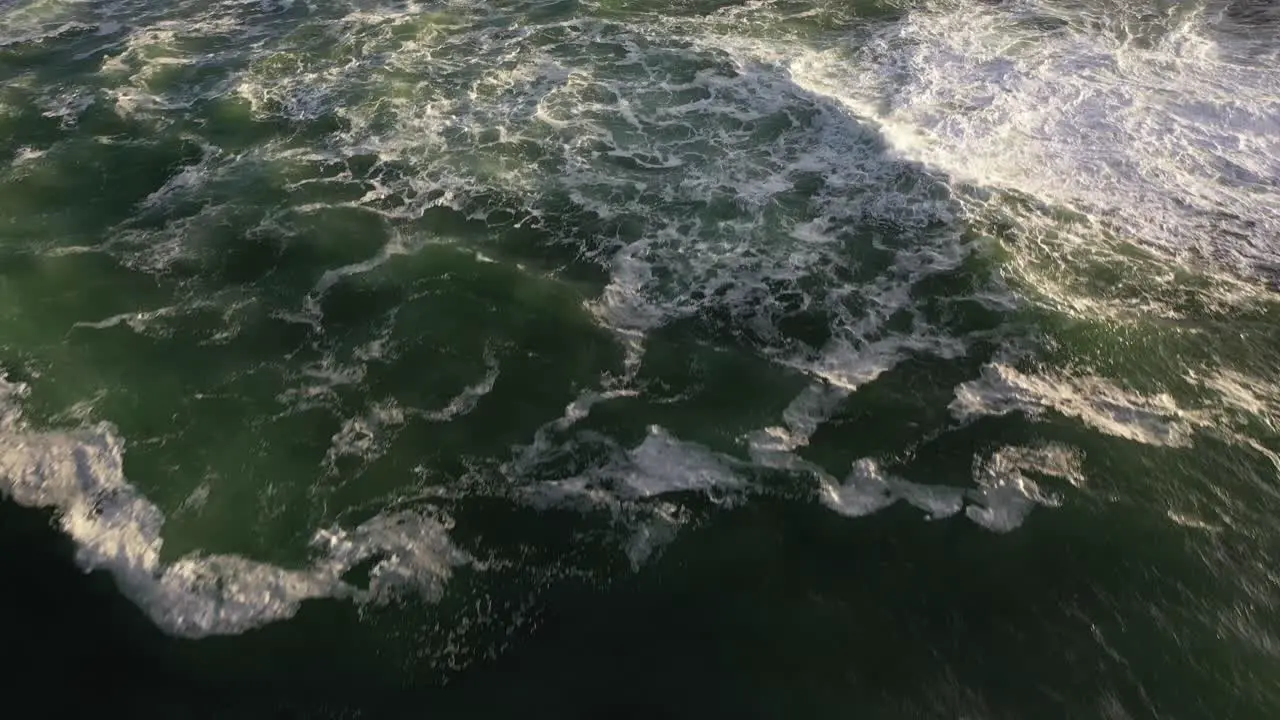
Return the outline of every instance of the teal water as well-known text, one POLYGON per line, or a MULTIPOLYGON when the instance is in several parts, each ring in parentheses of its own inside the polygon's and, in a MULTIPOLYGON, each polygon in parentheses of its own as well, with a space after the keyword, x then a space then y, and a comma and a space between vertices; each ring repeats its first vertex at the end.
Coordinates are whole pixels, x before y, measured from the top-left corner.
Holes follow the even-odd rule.
POLYGON ((1280 16, 1265 2, 1057 1, 496 2, 47 0, 0 3, 0 494, 0 636, 22 669, 4 676, 13 701, 39 686, 48 712, 122 711, 145 717, 467 717, 1274 718, 1280 711, 1280 390, 1275 270, 1280 253, 1280 16))

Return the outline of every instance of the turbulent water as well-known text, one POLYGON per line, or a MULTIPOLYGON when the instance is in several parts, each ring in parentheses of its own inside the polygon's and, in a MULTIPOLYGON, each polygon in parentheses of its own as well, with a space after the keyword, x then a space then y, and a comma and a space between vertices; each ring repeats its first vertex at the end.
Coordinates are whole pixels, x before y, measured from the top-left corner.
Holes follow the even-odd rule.
POLYGON ((141 713, 189 713, 411 716, 450 706, 462 715, 1033 718, 1272 718, 1280 716, 1280 206, 1280 7, 1265 0, 501 0, 0 0, 0 493, 11 500, 0 529, 9 656, 34 658, 12 681, 60 679, 141 713))

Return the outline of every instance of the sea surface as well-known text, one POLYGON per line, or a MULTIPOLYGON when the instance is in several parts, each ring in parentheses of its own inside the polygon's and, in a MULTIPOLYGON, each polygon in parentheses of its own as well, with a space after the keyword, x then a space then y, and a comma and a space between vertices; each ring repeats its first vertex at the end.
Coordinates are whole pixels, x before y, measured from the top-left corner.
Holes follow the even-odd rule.
POLYGON ((4 717, 323 718, 1044 718, 1273 720, 1280 715, 1280 4, 1249 0, 0 0, 0 632, 4 717))

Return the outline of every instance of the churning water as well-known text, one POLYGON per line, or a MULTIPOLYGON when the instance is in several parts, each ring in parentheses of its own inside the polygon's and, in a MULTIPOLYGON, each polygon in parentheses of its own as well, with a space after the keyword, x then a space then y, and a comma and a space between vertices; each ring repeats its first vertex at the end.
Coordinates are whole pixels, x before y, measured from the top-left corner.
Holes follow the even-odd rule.
POLYGON ((1280 708, 1280 126, 1280 7, 1266 0, 525 0, 4 0, 0 12, 0 490, 11 502, 0 530, 9 654, 33 653, 24 679, 63 678, 143 715, 325 713, 581 716, 1276 718, 1280 708))

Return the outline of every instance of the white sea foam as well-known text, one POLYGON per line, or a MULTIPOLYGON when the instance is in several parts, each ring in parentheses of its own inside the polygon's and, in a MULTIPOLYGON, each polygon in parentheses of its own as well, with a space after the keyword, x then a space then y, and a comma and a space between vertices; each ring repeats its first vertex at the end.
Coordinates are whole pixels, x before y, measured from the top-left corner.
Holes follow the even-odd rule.
POLYGON ((957 387, 950 408, 956 418, 963 421, 985 415, 1001 415, 1013 412, 1021 412, 1034 416, 1050 410, 1074 418, 1103 433, 1150 445, 1183 446, 1189 444, 1194 430, 1207 424, 1206 418, 1198 412, 1181 408, 1168 394, 1145 395, 1125 390, 1105 379, 1096 377, 1057 377, 1026 374, 1006 365, 992 364, 984 367, 980 379, 964 383, 957 387))
MULTIPOLYGON (((976 185, 1009 189, 1076 210, 1131 239, 1177 256, 1192 254, 1246 272, 1268 271, 1277 265, 1280 220, 1280 51, 1274 43, 1275 24, 1246 26, 1231 13, 1194 4, 1130 3, 1099 12, 1085 4, 1038 0, 1003 3, 941 0, 908 4, 904 18, 850 38, 848 46, 790 55, 788 61, 797 83, 847 103, 853 112, 875 119, 897 152, 976 185)), ((1084 242, 1100 242, 1095 229, 1084 242)), ((1038 224, 1060 225, 1045 216, 1038 224)), ((1038 219, 1019 216, 1022 225, 1038 219)))
MULTIPOLYGON (((950 409, 953 416, 964 423, 980 417, 1019 412, 1035 418, 1049 411, 1075 420, 1103 434, 1153 446, 1188 447, 1202 435, 1252 451, 1280 470, 1280 455, 1273 444, 1273 429, 1280 425, 1280 397, 1272 384, 1228 368, 1208 368, 1186 372, 1184 379, 1206 396, 1179 403, 1168 393, 1144 394, 1121 388, 1114 381, 1095 376, 1057 373, 1029 374, 1000 363, 985 365, 980 378, 958 385, 950 409)), ((1066 476, 1074 482, 1081 478, 1066 476)))
POLYGON ((177 319, 196 311, 215 308, 216 303, 208 299, 190 301, 185 303, 148 310, 119 313, 97 321, 81 321, 74 323, 73 328, 81 328, 95 330, 103 330, 123 326, 138 334, 149 334, 164 335, 171 331, 169 326, 177 319))
POLYGON ((335 470, 338 459, 345 457, 355 457, 365 461, 376 459, 383 451, 389 440, 388 436, 405 423, 406 411, 393 400, 387 400, 372 405, 364 415, 345 419, 337 433, 332 436, 330 446, 324 463, 331 470, 335 470))
POLYGON ((844 481, 838 484, 830 483, 825 486, 821 499, 830 508, 844 515, 855 517, 876 513, 900 500, 905 500, 929 513, 932 518, 946 517, 959 512, 962 506, 964 494, 962 489, 937 486, 928 488, 886 475, 877 462, 869 458, 857 461, 844 481))
MULTIPOLYGON (((472 221, 493 218, 546 231, 538 242, 566 242, 610 273, 608 283, 587 305, 599 323, 615 331, 627 350, 622 378, 602 377, 599 389, 585 390, 505 469, 524 479, 598 402, 632 394, 649 332, 682 319, 731 329, 742 343, 811 381, 778 421, 746 438, 753 463, 813 473, 834 508, 855 515, 902 499, 938 518, 961 510, 964 491, 909 484, 862 462, 845 481, 835 481, 796 454, 848 397, 910 355, 961 356, 969 343, 928 321, 915 291, 922 280, 957 269, 969 252, 956 221, 999 193, 947 187, 948 175, 984 187, 1016 189, 1077 210, 1145 241, 1196 244, 1207 236, 1171 198, 1186 193, 1196 213, 1225 212, 1268 224, 1273 216, 1241 193, 1269 198, 1266 182, 1220 187, 1205 174, 1229 161, 1260 177, 1270 170, 1270 137, 1249 135, 1251 121, 1268 130, 1265 98, 1233 115, 1230 131, 1263 149, 1253 161, 1182 121, 1189 106, 1172 91, 1206 82, 1208 69, 1224 63, 1244 87, 1265 88, 1269 75, 1236 59, 1208 61, 1167 44, 1132 46, 1069 22, 1060 33, 1026 29, 1025 20, 1054 10, 1046 3, 925 2, 890 22, 869 23, 829 50, 711 34, 699 20, 677 30, 657 17, 625 25, 601 20, 499 27, 470 21, 485 8, 451 6, 448 18, 428 18, 418 6, 355 11, 272 45, 237 44, 234 76, 165 84, 194 61, 182 39, 234 32, 236 20, 211 14, 198 30, 163 21, 137 29, 103 73, 123 80, 121 113, 156 114, 230 92, 247 101, 257 120, 331 127, 299 149, 281 141, 238 156, 212 154, 176 177, 149 204, 167 207, 201 196, 213 179, 277 172, 290 193, 336 178, 362 189, 346 203, 403 222, 446 207, 472 221), (1162 150, 1143 146, 1154 134, 1192 146, 1193 163, 1176 169, 1155 162, 1162 150), (789 335, 784 321, 804 312, 823 326, 816 338, 789 335), (1124 92, 1143 86, 1159 122, 1149 128, 1124 92), (1173 74, 1154 85, 1146 60, 1170 61, 1173 74), (1084 151, 1121 145, 1118 162, 1084 151)), ((959 387, 951 410, 961 419, 1003 412, 1061 412, 1113 435, 1156 444, 1181 445, 1203 421, 1164 398, 1131 394, 1101 379, 1031 377, 997 364, 980 380, 959 387)), ((600 506, 647 505, 681 492, 734 493, 749 487, 738 461, 653 429, 636 448, 610 448, 601 464, 569 479, 534 484, 532 494, 600 506)), ((1010 449, 978 463, 967 516, 998 530, 1013 527, 1031 504, 1051 502, 1028 477, 1053 467, 1010 449)), ((371 457, 410 414, 445 422, 469 412, 497 381, 497 364, 437 411, 374 404, 347 419, 332 440, 331 455, 371 457)), ((363 358, 327 357, 305 369, 281 399, 295 407, 326 403, 364 379, 363 358)), ((372 258, 325 272, 297 317, 321 330, 318 297, 346 278, 371 271, 424 239, 399 235, 372 258)), ((167 222, 163 234, 186 249, 217 213, 204 203, 195 215, 167 222)), ((661 521, 650 534, 664 538, 676 522, 661 521)), ((450 223, 414 224, 422 236, 450 223)), ((1210 104, 1227 102, 1219 87, 1210 104)))
POLYGON ((196 72, 201 69, 235 66, 242 58, 262 52, 262 39, 272 33, 270 23, 246 22, 243 5, 232 2, 180 3, 143 9, 134 7, 128 13, 103 7, 105 17, 128 18, 129 24, 122 40, 112 45, 102 61, 100 72, 114 83, 105 90, 119 116, 166 125, 173 119, 172 111, 188 110, 195 102, 223 97, 231 88, 234 78, 226 73, 196 72))
POLYGON ((746 441, 752 458, 763 465, 775 467, 790 467, 797 462, 794 451, 808 444, 811 437, 848 396, 850 391, 847 387, 822 383, 813 383, 806 387, 783 411, 783 425, 767 427, 748 434, 746 441))
POLYGON ((973 502, 965 508, 966 515, 976 523, 996 532, 1007 532, 1020 526, 1036 505, 1055 507, 1062 502, 1056 494, 1042 490, 1031 475, 1064 480, 1079 487, 1084 481, 1078 453, 1062 445, 1047 445, 1038 447, 1003 447, 976 464, 975 473, 976 490, 969 491, 968 496, 973 502))
POLYGON ((0 48, 36 42, 65 35, 73 35, 95 31, 92 14, 84 12, 83 3, 36 1, 19 3, 7 3, 0 15, 0 48))
POLYGON ((679 530, 688 520, 688 512, 675 503, 659 503, 645 518, 638 523, 626 544, 625 551, 632 565, 633 569, 637 569, 653 557, 655 553, 674 540, 679 530))
POLYGON ((48 150, 39 149, 28 147, 21 147, 16 152, 10 164, 14 167, 29 166, 44 156, 48 150))
POLYGON ((965 488, 915 483, 887 474, 874 459, 866 458, 857 461, 846 478, 838 484, 829 479, 824 481, 821 497, 823 503, 840 514, 858 517, 878 512, 902 500, 925 512, 930 520, 951 517, 963 509, 966 517, 987 529, 998 532, 1007 532, 1020 526, 1035 505, 1056 506, 1060 502, 1055 495, 1041 490, 1032 475, 1064 480, 1078 486, 1084 482, 1078 453, 1060 444, 1032 447, 1002 447, 989 456, 975 460, 974 480, 976 487, 965 488))
POLYGON ((481 399, 492 391, 500 375, 500 366, 496 351, 491 347, 487 347, 484 354, 485 374, 479 381, 466 387, 450 400, 448 404, 438 410, 422 411, 424 417, 435 422, 446 422, 469 413, 474 409, 481 399))
POLYGON ((660 427, 652 426, 643 441, 634 448, 613 454, 608 461, 579 476, 539 483, 525 489, 526 496, 537 505, 553 505, 558 501, 583 499, 612 505, 620 501, 637 501, 674 493, 698 492, 715 496, 745 487, 745 483, 733 470, 738 461, 695 444, 679 440, 660 427))
POLYGON ((1221 531, 1222 527, 1207 522, 1187 513, 1177 511, 1170 509, 1166 511, 1167 517, 1176 524, 1189 529, 1212 533, 1221 531))
POLYGON ((629 454, 633 466, 624 470, 621 478, 626 496, 650 497, 666 493, 696 490, 705 492, 733 488, 742 484, 723 458, 696 445, 678 441, 659 427, 652 427, 644 441, 629 454))
POLYGON ((347 277, 369 272, 388 262, 394 257, 411 254, 416 248, 400 234, 395 234, 376 254, 365 260, 325 271, 313 289, 313 293, 318 296, 324 295, 327 291, 347 277))
POLYGON ((635 448, 621 449, 611 440, 590 434, 554 447, 545 435, 504 469, 510 478, 522 483, 515 496, 522 502, 539 509, 562 508, 607 512, 623 533, 623 549, 633 566, 637 568, 677 536, 680 529, 692 519, 690 511, 674 497, 682 493, 696 493, 722 505, 750 490, 750 484, 736 471, 743 463, 694 443, 679 440, 660 427, 654 426, 635 448), (593 442, 607 450, 605 459, 572 476, 529 483, 528 478, 537 474, 538 464, 574 452, 593 442))
MULTIPOLYGON (((966 253, 953 234, 926 234, 923 229, 952 218, 947 192, 915 167, 886 156, 864 127, 834 103, 801 92, 782 69, 726 54, 722 48, 662 40, 650 28, 584 20, 508 31, 482 25, 440 31, 412 13, 355 13, 333 27, 347 28, 384 53, 318 60, 303 74, 265 57, 240 78, 239 87, 259 115, 303 121, 325 114, 340 114, 350 127, 326 139, 330 156, 368 155, 378 158, 365 195, 353 204, 390 217, 414 218, 433 208, 450 207, 476 219, 510 211, 520 224, 542 225, 568 196, 574 208, 604 219, 629 218, 639 232, 622 237, 570 238, 583 254, 609 267, 611 281, 589 309, 626 342, 630 369, 638 365, 644 332, 678 319, 724 310, 770 345, 781 340, 776 322, 787 313, 804 308, 832 311, 837 337, 831 358, 874 339, 884 318, 914 309, 907 288, 924 276, 953 268, 966 253), (879 235, 883 253, 901 253, 891 270, 850 283, 836 278, 860 271, 840 250, 851 228, 890 222, 914 242, 879 235), (818 183, 805 208, 780 210, 797 199, 799 181, 818 183), (714 217, 719 207, 759 209, 761 219, 714 217), (847 300, 868 297, 872 317, 846 312, 847 300), (421 32, 410 41, 391 29, 409 22, 421 32), (404 76, 432 78, 432 82, 405 83, 404 76), (792 309, 778 299, 793 294, 792 309), (666 66, 689 66, 686 74, 666 66)), ((334 272, 366 270, 384 257, 334 272)), ((819 371, 840 375, 827 359, 819 371)))
MULTIPOLYGON (((751 478, 751 464, 678 439, 655 426, 643 442, 631 449, 621 450, 605 437, 590 435, 557 447, 544 442, 535 454, 525 453, 520 462, 507 468, 513 479, 528 483, 529 476, 536 476, 538 463, 576 454, 592 443, 608 451, 585 471, 566 478, 523 484, 517 497, 538 508, 562 507, 605 510, 634 531, 626 550, 634 563, 641 562, 655 541, 668 542, 688 518, 686 514, 675 517, 672 503, 650 504, 646 502, 679 493, 696 492, 717 501, 746 497, 763 489, 751 478), (646 552, 637 554, 634 543, 641 543, 646 552)), ((911 482, 889 474, 872 458, 859 459, 843 480, 837 480, 819 466, 794 454, 791 442, 784 441, 784 448, 753 446, 753 462, 809 476, 817 481, 819 501, 834 511, 849 517, 863 517, 902 501, 922 511, 929 520, 948 518, 963 511, 966 518, 992 531, 1007 532, 1021 525, 1034 506, 1058 506, 1058 495, 1042 490, 1034 478, 1050 478, 1081 487, 1085 484, 1080 452, 1063 445, 1009 446, 974 460, 974 487, 959 487, 911 482)))
POLYGON ((1262 420, 1274 427, 1280 425, 1280 390, 1273 381, 1257 377, 1228 368, 1197 370, 1188 371, 1185 376, 1187 380, 1214 393, 1216 399, 1231 413, 1247 418, 1262 420))
MULTIPOLYGON (((340 428, 332 437, 324 464, 331 472, 336 471, 339 458, 356 458, 364 462, 375 460, 382 455, 391 441, 410 418, 419 418, 438 423, 448 422, 472 412, 480 401, 492 390, 500 374, 500 367, 496 352, 491 348, 486 350, 484 357, 485 373, 478 381, 465 387, 439 409, 425 409, 403 405, 391 397, 370 405, 362 414, 344 419, 340 428)), ((289 396, 288 400, 295 403, 301 401, 304 407, 330 393, 333 386, 321 386, 309 394, 289 396)), ((351 375, 358 382, 361 375, 351 375)))
MULTIPOLYGON (((439 600, 455 567, 474 563, 472 556, 454 545, 447 534, 453 522, 445 516, 404 511, 380 514, 348 531, 340 528, 317 532, 313 543, 325 551, 325 558, 318 567, 330 574, 340 574, 369 559, 377 559, 369 573, 369 586, 354 592, 356 599, 383 602, 407 590, 431 601, 439 600)), ((341 591, 351 592, 344 583, 339 586, 341 591)))
POLYGON ((378 516, 352 529, 333 528, 317 532, 314 542, 320 555, 309 568, 289 569, 233 555, 193 553, 167 563, 161 561, 163 513, 123 477, 123 441, 108 423, 71 431, 39 431, 26 426, 16 401, 26 394, 26 386, 0 378, 0 492, 23 506, 53 509, 60 527, 77 545, 77 562, 85 569, 110 572, 122 592, 135 601, 166 632, 187 637, 237 633, 292 616, 304 600, 323 597, 349 597, 359 600, 380 600, 404 588, 414 588, 430 599, 438 598, 454 567, 471 561, 448 540, 448 519, 411 513, 378 516), (369 588, 352 588, 342 575, 358 564, 375 558, 369 588))

